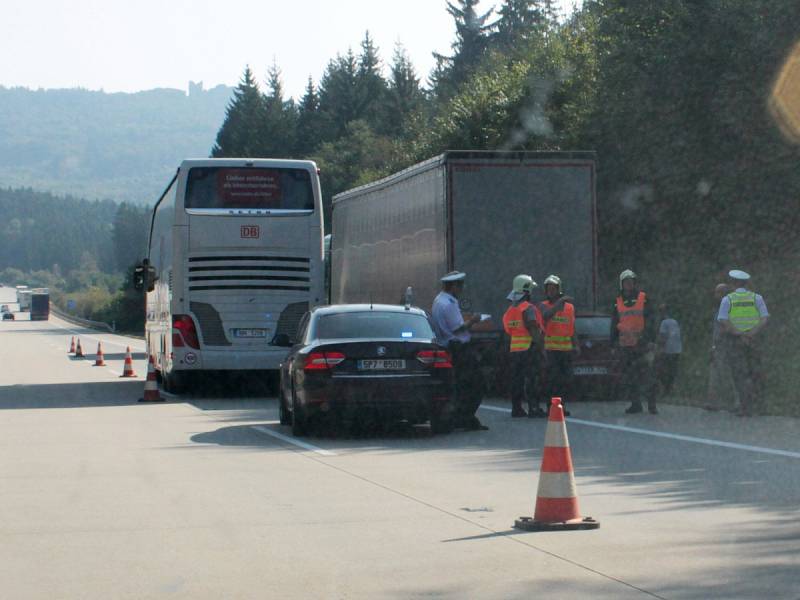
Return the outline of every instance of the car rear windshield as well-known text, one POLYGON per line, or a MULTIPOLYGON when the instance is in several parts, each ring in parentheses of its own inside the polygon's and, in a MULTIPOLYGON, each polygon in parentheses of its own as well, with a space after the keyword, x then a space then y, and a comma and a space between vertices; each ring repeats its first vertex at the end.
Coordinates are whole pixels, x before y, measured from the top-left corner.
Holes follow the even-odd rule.
POLYGON ((304 169, 270 168, 198 167, 189 169, 185 202, 185 209, 247 209, 314 210, 314 201, 310 172, 304 169))
POLYGON ((354 338, 399 339, 417 338, 432 339, 434 335, 428 320, 422 315, 397 312, 388 312, 371 311, 367 312, 351 312, 322 315, 317 321, 314 336, 318 339, 341 339, 354 338))
POLYGON ((579 336, 596 337, 610 337, 611 329, 611 317, 578 317, 575 321, 576 332, 579 336))

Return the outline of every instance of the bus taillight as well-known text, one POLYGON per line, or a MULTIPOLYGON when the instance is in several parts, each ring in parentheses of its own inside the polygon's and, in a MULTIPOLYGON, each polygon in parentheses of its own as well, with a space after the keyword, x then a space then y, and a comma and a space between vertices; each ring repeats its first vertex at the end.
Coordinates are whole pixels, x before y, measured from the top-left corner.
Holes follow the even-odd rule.
POLYGON ((172 339, 174 347, 183 347, 187 345, 195 349, 199 349, 199 344, 196 327, 192 318, 188 315, 173 315, 173 328, 172 339))

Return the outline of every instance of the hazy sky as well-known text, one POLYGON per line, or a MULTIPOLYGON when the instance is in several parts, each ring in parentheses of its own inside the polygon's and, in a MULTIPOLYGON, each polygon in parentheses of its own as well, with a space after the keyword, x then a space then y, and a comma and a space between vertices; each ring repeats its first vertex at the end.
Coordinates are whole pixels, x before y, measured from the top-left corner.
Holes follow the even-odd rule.
MULTIPOLYGON (((282 71, 286 95, 301 96, 309 74, 317 84, 329 60, 350 47, 357 51, 367 29, 375 41, 386 65, 390 62, 396 41, 404 44, 423 82, 434 65, 431 52, 449 53, 454 34, 453 20, 446 11, 446 0, 217 0, 2 0, 2 36, 0 40, 0 85, 39 88, 78 87, 128 92, 163 87, 186 89, 189 81, 203 81, 206 88, 219 84, 236 85, 248 63, 262 83, 268 69, 274 59, 282 71)), ((481 8, 486 11, 500 2, 481 0, 481 8)), ((564 7, 572 7, 573 0, 562 0, 564 7)))

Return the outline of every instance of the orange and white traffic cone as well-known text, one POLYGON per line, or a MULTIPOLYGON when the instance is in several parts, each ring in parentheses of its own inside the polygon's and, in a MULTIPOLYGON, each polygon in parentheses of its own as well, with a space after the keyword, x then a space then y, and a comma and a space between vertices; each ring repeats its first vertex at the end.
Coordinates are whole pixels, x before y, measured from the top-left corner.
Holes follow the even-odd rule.
POLYGON ((601 524, 590 517, 582 518, 579 513, 572 461, 561 398, 552 398, 545 440, 545 446, 542 461, 534 517, 520 517, 514 524, 514 528, 532 531, 543 531, 582 529, 596 529, 601 524))
POLYGON ((153 357, 151 356, 148 363, 148 369, 146 381, 145 381, 143 398, 140 399, 140 402, 155 402, 162 401, 159 391, 154 365, 153 357))
POLYGON ((75 357, 83 358, 84 356, 81 345, 80 338, 78 338, 76 347, 75 352, 75 357))
POLYGON ((122 375, 119 377, 137 377, 133 369, 132 355, 130 346, 128 346, 126 350, 126 355, 124 361, 124 367, 122 375))
POLYGON ((76 350, 75 339, 74 335, 73 337, 72 335, 71 340, 70 347, 68 351, 68 354, 74 354, 76 350))
POLYGON ((98 344, 96 356, 96 360, 93 366, 105 366, 103 350, 102 349, 101 342, 98 342, 98 344))

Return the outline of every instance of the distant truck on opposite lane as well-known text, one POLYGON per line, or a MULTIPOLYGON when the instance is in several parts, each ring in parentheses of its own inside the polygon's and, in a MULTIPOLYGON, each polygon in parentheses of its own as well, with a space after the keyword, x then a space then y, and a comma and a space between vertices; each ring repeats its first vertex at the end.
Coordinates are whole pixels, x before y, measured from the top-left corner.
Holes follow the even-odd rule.
POLYGON ((49 302, 49 290, 43 289, 45 290, 34 290, 31 292, 30 303, 30 320, 49 320, 49 313, 50 309, 49 302))

